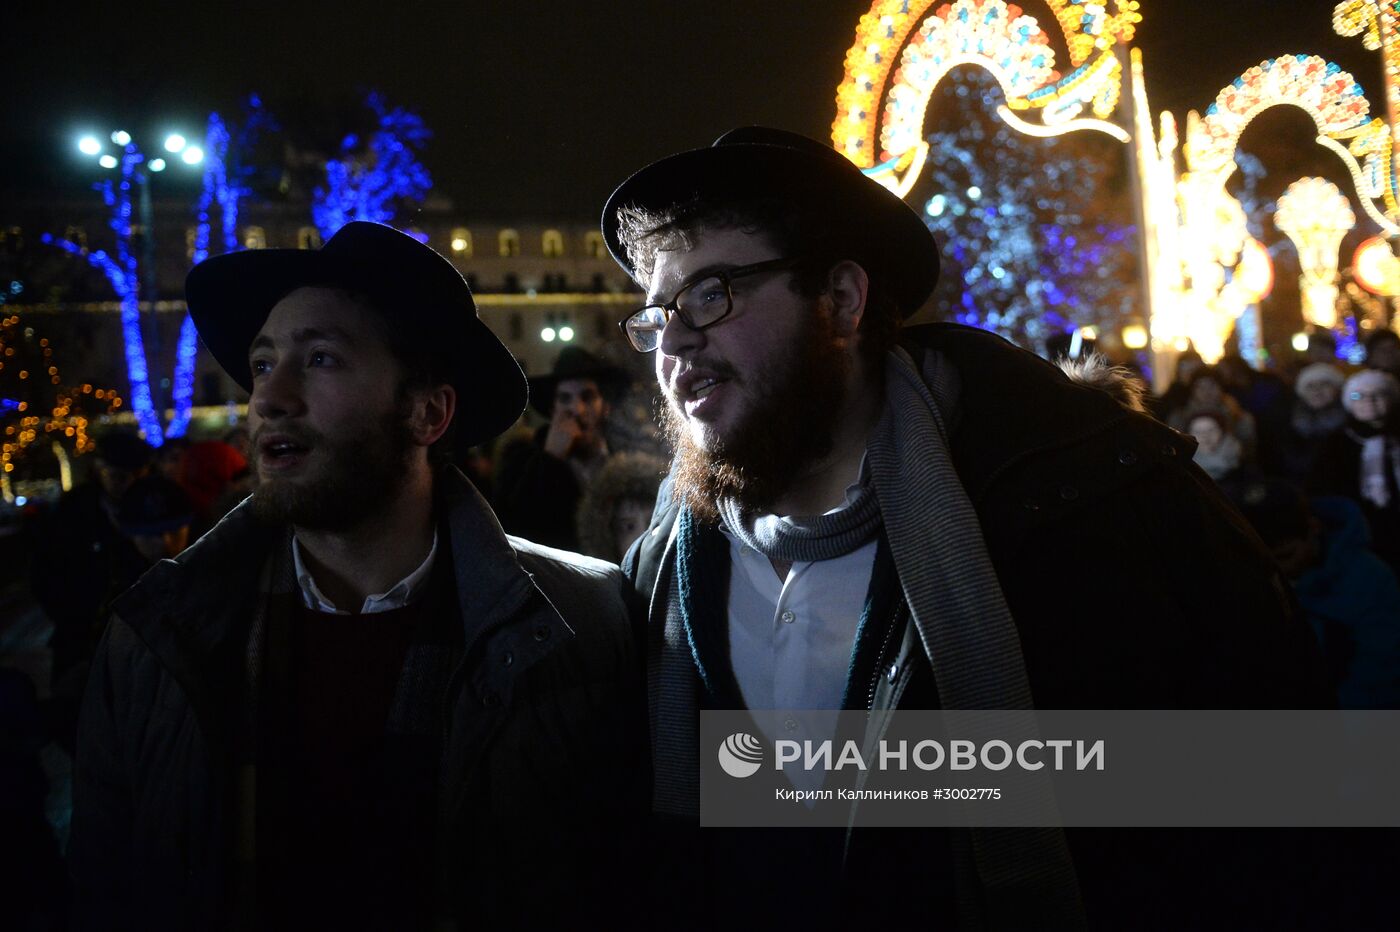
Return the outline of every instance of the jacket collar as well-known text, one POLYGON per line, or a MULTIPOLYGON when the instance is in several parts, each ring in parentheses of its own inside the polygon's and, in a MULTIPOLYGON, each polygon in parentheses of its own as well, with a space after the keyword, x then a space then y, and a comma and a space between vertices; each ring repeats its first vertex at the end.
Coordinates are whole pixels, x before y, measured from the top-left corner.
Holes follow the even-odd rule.
MULTIPOLYGON (((240 670, 260 574, 271 547, 287 545, 288 528, 261 523, 254 516, 247 498, 197 542, 173 560, 162 560, 113 603, 113 610, 187 686, 202 691, 240 670)), ((435 485, 440 526, 447 528, 460 613, 467 648, 485 631, 510 618, 537 592, 491 510, 469 481, 456 469, 448 466, 437 473, 435 485)))

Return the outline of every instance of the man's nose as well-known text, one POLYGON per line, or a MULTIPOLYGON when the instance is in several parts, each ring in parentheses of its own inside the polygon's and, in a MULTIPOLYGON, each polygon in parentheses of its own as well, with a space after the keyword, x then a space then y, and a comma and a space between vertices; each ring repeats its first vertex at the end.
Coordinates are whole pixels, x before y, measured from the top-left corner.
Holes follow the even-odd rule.
POLYGON ((679 314, 673 312, 663 328, 658 345, 660 352, 667 356, 678 356, 693 351, 705 342, 704 331, 694 329, 686 325, 679 314))
POLYGON ((250 400, 250 408, 261 418, 265 420, 298 415, 304 412, 304 401, 301 390, 300 367, 289 361, 277 363, 255 382, 250 400))

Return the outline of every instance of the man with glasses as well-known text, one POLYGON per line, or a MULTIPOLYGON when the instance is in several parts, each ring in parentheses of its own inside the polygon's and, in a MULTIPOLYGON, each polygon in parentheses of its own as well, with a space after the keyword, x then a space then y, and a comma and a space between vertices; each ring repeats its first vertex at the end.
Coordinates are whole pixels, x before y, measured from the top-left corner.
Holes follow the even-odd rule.
MULTIPOLYGON (((1084 916, 1129 928, 1228 894, 1195 877, 1189 898, 1161 874, 1183 853, 1161 839, 1126 854, 1114 838, 1038 830, 689 833, 698 818, 697 734, 699 709, 776 710, 1305 707, 1324 702, 1315 646, 1258 543, 1190 462, 1193 442, 991 334, 950 324, 903 327, 932 291, 940 267, 935 242, 917 214, 838 153, 802 136, 753 126, 723 135, 713 146, 668 157, 633 174, 610 197, 601 224, 612 255, 647 292, 645 305, 620 323, 634 350, 654 353, 665 430, 674 447, 673 494, 624 562, 646 613, 655 816, 664 826, 659 903, 695 890, 701 925, 721 925, 733 910, 825 925, 835 918, 899 914, 1008 928, 1080 926, 1084 916)), ((822 740, 821 715, 783 720, 788 738, 822 740)))

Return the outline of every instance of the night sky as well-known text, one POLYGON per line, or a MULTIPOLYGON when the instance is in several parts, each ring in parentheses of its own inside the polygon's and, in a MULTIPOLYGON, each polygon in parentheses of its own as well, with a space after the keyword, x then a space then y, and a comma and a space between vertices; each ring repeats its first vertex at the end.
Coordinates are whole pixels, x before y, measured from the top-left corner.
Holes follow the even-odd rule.
MULTIPOLYGON (((332 142, 369 87, 420 113, 437 135, 424 157, 440 192, 469 214, 487 217, 593 219, 612 187, 634 169, 663 154, 707 143, 729 127, 764 122, 827 139, 844 56, 869 0, 707 0, 703 2, 457 3, 226 3, 189 3, 115 2, 98 7, 17 2, 7 8, 0 119, 0 190, 5 197, 82 191, 95 169, 78 157, 73 143, 80 131, 121 128, 154 136, 178 125, 201 135, 205 114, 216 108, 232 113, 248 91, 259 91, 271 111, 305 136, 332 142)), ((1221 86, 1249 66, 1281 53, 1308 52, 1328 57, 1356 75, 1375 109, 1384 110, 1379 55, 1331 32, 1332 0, 1265 2, 1238 0, 1145 0, 1136 44, 1143 50, 1153 110, 1205 109, 1221 86)), ((1033 0, 1025 6, 1051 34, 1061 66, 1067 58, 1048 8, 1033 0)))

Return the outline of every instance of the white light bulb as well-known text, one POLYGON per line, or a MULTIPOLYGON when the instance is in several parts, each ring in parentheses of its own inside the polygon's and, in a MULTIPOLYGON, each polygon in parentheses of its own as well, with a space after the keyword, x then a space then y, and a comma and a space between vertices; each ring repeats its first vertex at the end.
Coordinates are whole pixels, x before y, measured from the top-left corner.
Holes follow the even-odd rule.
POLYGON ((99 140, 93 136, 89 135, 81 138, 78 143, 79 150, 85 155, 94 156, 100 153, 102 146, 99 140))
POLYGON ((162 172, 166 167, 166 163, 164 159, 160 158, 154 158, 147 164, 151 172, 162 172))
POLYGON ((164 145, 167 151, 173 153, 180 153, 186 146, 187 142, 184 136, 177 133, 169 135, 166 139, 164 145))
POLYGON ((202 149, 196 146, 187 146, 181 153, 181 158, 186 164, 193 165, 199 164, 204 159, 204 153, 202 149))
POLYGON ((109 169, 117 167, 118 163, 118 159, 109 154, 100 156, 99 163, 101 167, 109 169))
POLYGON ((559 339, 564 342, 570 342, 574 337, 575 333, 572 327, 564 326, 559 329, 558 334, 559 339))
POLYGON ((556 337, 556 331, 551 327, 546 327, 541 330, 540 335, 543 341, 548 343, 554 341, 556 337))
POLYGON ((113 143, 119 146, 125 146, 131 142, 131 135, 123 130, 119 130, 112 133, 110 137, 113 143))

